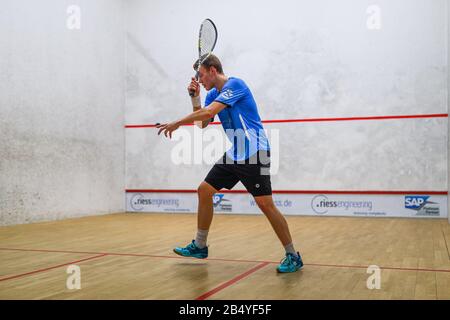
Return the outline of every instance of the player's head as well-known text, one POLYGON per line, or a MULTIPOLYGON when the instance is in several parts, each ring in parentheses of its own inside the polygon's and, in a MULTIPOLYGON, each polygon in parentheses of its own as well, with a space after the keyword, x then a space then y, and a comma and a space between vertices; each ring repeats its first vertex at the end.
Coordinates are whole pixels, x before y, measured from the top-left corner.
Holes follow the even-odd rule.
MULTIPOLYGON (((216 85, 217 77, 224 74, 223 71, 222 65, 220 61, 216 55, 210 54, 201 64, 199 70, 199 82, 204 86, 206 90, 210 90, 216 85)), ((198 65, 200 60, 197 60, 194 64, 194 70, 197 70, 198 65)))

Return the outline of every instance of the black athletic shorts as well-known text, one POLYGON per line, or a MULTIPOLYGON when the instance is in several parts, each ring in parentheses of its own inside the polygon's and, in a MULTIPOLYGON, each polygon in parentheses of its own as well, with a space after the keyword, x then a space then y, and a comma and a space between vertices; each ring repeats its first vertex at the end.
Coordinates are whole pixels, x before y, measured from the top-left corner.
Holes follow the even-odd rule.
POLYGON ((250 158, 240 162, 230 159, 226 154, 215 164, 206 177, 205 181, 217 190, 221 190, 222 188, 231 189, 240 181, 246 188, 248 192, 254 196, 272 195, 270 175, 270 151, 261 150, 250 158))

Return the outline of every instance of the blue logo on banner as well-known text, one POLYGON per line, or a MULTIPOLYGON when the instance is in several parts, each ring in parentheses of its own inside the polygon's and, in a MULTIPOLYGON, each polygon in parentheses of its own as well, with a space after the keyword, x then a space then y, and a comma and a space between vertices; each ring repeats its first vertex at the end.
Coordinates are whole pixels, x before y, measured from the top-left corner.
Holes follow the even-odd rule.
POLYGON ((431 197, 429 196, 405 196, 405 208, 409 209, 418 210, 419 210, 425 206, 425 204, 429 203, 431 203, 426 201, 431 197))
POLYGON ((232 211, 232 201, 225 198, 224 199, 224 194, 215 194, 213 197, 213 206, 216 210, 221 211, 233 212, 232 211))
POLYGON ((224 194, 215 194, 213 197, 213 206, 215 207, 219 205, 222 201, 224 196, 224 194))

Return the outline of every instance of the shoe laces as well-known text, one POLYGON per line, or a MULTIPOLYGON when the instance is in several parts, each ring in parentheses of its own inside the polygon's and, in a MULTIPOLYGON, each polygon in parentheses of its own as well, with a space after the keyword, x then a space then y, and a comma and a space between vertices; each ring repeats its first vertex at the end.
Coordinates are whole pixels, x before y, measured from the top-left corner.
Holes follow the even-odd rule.
POLYGON ((195 246, 194 239, 187 247, 189 249, 193 249, 191 250, 197 249, 196 244, 195 246))
POLYGON ((288 265, 292 263, 292 258, 290 254, 286 254, 286 255, 280 262, 280 264, 284 265, 288 265))

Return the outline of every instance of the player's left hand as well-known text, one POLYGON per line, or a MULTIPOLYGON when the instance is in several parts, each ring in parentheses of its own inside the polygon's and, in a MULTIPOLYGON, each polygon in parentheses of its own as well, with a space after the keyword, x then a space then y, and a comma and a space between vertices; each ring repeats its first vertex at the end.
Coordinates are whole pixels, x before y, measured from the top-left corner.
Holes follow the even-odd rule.
POLYGON ((156 125, 156 128, 159 128, 158 135, 160 135, 162 131, 163 133, 164 131, 164 136, 165 134, 166 138, 168 133, 171 140, 172 136, 172 132, 178 129, 180 125, 176 122, 172 122, 167 124, 162 124, 156 125))

